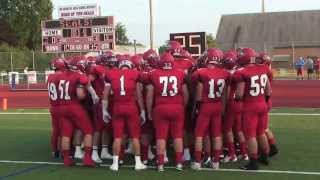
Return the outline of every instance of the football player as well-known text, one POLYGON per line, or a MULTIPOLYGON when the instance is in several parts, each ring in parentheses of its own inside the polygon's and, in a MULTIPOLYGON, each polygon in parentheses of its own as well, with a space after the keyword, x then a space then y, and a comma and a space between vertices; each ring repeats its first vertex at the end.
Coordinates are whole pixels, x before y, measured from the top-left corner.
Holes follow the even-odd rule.
POLYGON ((84 146, 85 152, 83 160, 84 165, 89 167, 95 166, 95 162, 91 160, 92 146, 92 135, 93 131, 92 127, 91 122, 87 113, 83 106, 81 105, 80 100, 86 98, 86 88, 88 84, 88 78, 83 74, 85 69, 85 63, 82 59, 74 58, 67 62, 69 70, 62 73, 58 75, 55 82, 49 84, 50 96, 59 101, 58 109, 59 113, 61 133, 62 138, 61 141, 61 147, 65 166, 71 166, 75 163, 69 158, 70 148, 70 140, 73 134, 74 128, 80 129, 84 135, 84 146))
POLYGON ((207 67, 198 70, 193 74, 192 79, 198 83, 196 94, 201 98, 197 98, 196 106, 198 107, 199 114, 196 121, 195 136, 195 154, 194 152, 195 161, 191 167, 196 170, 201 170, 201 157, 203 148, 203 139, 207 131, 212 139, 212 147, 213 151, 212 158, 212 169, 219 169, 220 155, 222 151, 222 144, 221 129, 222 120, 221 118, 224 112, 227 93, 227 86, 230 76, 229 72, 221 67, 221 60, 223 56, 223 52, 219 49, 213 48, 207 49, 207 57, 206 61, 207 67))
POLYGON ((169 53, 165 53, 161 55, 158 68, 151 72, 149 78, 149 85, 147 91, 147 103, 148 119, 154 121, 155 132, 157 144, 157 157, 158 171, 164 171, 164 155, 166 147, 166 142, 169 130, 171 136, 174 140, 174 144, 176 163, 176 170, 183 170, 183 142, 182 137, 183 139, 185 108, 188 101, 189 94, 185 79, 185 74, 183 71, 173 68, 174 60, 173 56, 169 53))
POLYGON ((119 155, 122 141, 123 133, 124 129, 127 127, 130 138, 132 139, 133 149, 135 157, 135 170, 142 170, 148 168, 141 162, 140 151, 140 125, 145 123, 146 119, 145 114, 145 110, 143 102, 142 93, 140 87, 142 86, 139 84, 140 78, 140 74, 137 70, 133 70, 134 66, 132 62, 128 60, 121 60, 119 63, 119 69, 111 70, 106 72, 105 79, 107 83, 110 83, 106 87, 104 98, 102 103, 103 107, 103 117, 106 122, 110 119, 110 114, 108 111, 108 98, 112 89, 113 95, 112 122, 113 132, 114 141, 113 142, 113 163, 110 167, 110 170, 114 171, 118 171, 119 167, 119 155), (136 107, 138 103, 139 107, 136 107))
POLYGON ((267 165, 268 163, 269 146, 265 132, 267 128, 268 110, 267 104, 271 95, 271 89, 269 79, 270 74, 270 70, 264 66, 258 66, 255 61, 258 54, 253 49, 249 48, 244 48, 239 51, 238 63, 244 67, 238 70, 234 75, 235 80, 238 82, 237 87, 235 99, 237 101, 243 101, 243 121, 242 120, 243 130, 247 141, 249 156, 249 163, 241 168, 247 170, 258 170, 258 141, 261 150, 260 157, 259 161, 267 165))
POLYGON ((227 52, 224 57, 222 61, 225 68, 229 71, 231 76, 230 81, 228 88, 228 98, 226 112, 223 123, 223 131, 225 139, 225 144, 228 150, 228 154, 223 160, 223 162, 236 162, 238 158, 237 158, 236 154, 234 137, 237 137, 238 143, 239 141, 240 153, 239 158, 241 159, 248 160, 247 151, 246 141, 244 135, 242 131, 242 102, 235 101, 235 94, 237 83, 232 77, 235 72, 236 72, 238 68, 236 65, 237 56, 237 52, 232 50, 227 52))
MULTIPOLYGON (((269 156, 271 157, 277 155, 279 151, 276 144, 276 140, 274 134, 269 127, 269 115, 268 117, 268 127, 266 131, 266 136, 267 136, 270 148, 270 151, 269 156)), ((268 54, 264 53, 260 53, 258 58, 257 59, 257 63, 263 66, 268 66, 271 72, 270 74, 271 76, 269 77, 270 85, 272 85, 273 75, 272 77, 271 62, 271 58, 268 54)), ((268 111, 270 112, 272 108, 272 101, 270 97, 268 105, 268 111)))
POLYGON ((55 158, 59 158, 60 156, 60 132, 59 123, 60 125, 58 107, 59 105, 57 96, 55 92, 55 85, 58 80, 58 76, 66 70, 66 63, 64 59, 60 58, 56 58, 50 61, 50 68, 55 71, 54 74, 50 74, 47 81, 50 105, 50 111, 52 122, 51 144, 52 153, 52 157, 55 158))

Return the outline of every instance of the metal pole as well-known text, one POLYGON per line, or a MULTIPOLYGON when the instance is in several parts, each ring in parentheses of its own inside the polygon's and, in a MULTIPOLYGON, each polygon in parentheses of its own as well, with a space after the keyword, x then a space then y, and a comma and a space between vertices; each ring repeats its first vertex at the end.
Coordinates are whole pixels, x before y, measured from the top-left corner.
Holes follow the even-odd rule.
POLYGON ((265 13, 265 0, 262 0, 262 13, 265 13))
POLYGON ((11 72, 13 72, 13 56, 12 52, 10 52, 10 56, 11 66, 11 72))
POLYGON ((136 54, 137 53, 136 40, 134 40, 134 54, 136 54))
POLYGON ((35 71, 35 55, 34 51, 32 51, 33 65, 33 71, 35 71))
POLYGON ((149 4, 150 18, 150 48, 152 49, 154 48, 153 37, 153 11, 152 4, 152 0, 149 0, 149 4))
POLYGON ((294 46, 294 41, 292 41, 292 66, 293 70, 295 67, 294 62, 295 64, 295 46, 294 48, 295 44, 294 46))

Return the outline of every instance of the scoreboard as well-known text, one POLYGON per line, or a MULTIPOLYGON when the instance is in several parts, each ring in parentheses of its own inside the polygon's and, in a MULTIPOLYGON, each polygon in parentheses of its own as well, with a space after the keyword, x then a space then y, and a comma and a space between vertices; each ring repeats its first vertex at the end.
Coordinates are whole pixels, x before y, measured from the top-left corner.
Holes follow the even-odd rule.
POLYGON ((206 33, 204 32, 189 32, 187 33, 171 33, 170 36, 170 40, 172 40, 180 42, 180 43, 184 49, 188 51, 194 57, 198 57, 205 51, 206 47, 206 33))
POLYGON ((71 52, 83 52, 94 51, 113 50, 115 45, 115 33, 114 16, 107 16, 105 17, 97 17, 77 19, 64 19, 44 21, 41 23, 42 31, 42 51, 46 53, 71 52))

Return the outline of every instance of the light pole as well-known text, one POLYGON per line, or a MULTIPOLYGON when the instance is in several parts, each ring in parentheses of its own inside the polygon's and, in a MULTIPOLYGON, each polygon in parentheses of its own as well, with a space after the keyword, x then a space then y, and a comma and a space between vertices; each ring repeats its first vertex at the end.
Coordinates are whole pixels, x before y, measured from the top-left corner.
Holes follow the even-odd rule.
POLYGON ((262 0, 262 13, 265 13, 265 0, 262 0))
POLYGON ((149 0, 149 7, 150 23, 149 21, 150 25, 150 48, 152 49, 154 48, 153 39, 153 11, 152 4, 152 0, 149 0))

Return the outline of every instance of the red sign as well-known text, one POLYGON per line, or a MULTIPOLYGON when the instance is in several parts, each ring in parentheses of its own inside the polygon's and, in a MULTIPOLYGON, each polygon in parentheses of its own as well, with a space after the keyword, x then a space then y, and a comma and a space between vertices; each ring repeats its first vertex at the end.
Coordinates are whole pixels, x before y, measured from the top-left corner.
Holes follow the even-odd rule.
POLYGON ((114 16, 109 16, 107 17, 86 18, 82 19, 65 19, 45 21, 42 22, 42 48, 43 52, 51 53, 66 52, 78 52, 99 51, 110 50, 114 49, 115 43, 115 33, 114 16))
POLYGON ((189 32, 187 33, 171 33, 170 36, 170 40, 174 40, 180 42, 180 43, 184 49, 191 53, 193 57, 198 57, 205 51, 206 47, 206 33, 204 32, 189 32))

